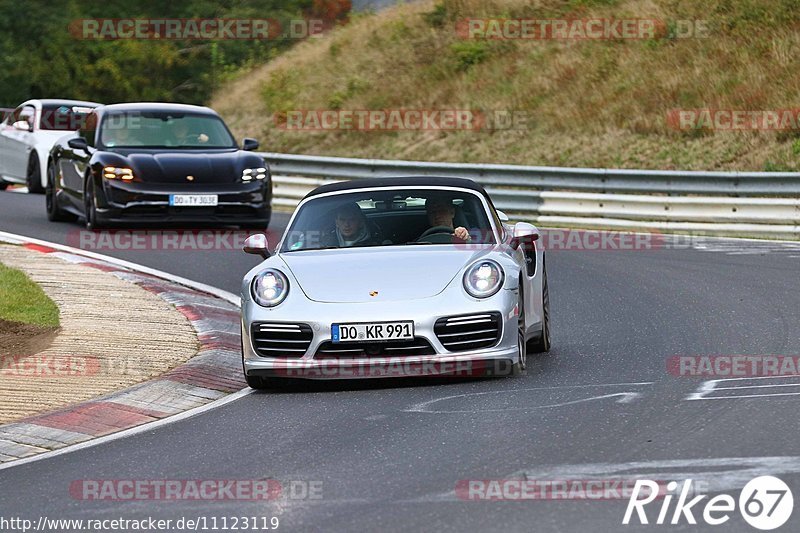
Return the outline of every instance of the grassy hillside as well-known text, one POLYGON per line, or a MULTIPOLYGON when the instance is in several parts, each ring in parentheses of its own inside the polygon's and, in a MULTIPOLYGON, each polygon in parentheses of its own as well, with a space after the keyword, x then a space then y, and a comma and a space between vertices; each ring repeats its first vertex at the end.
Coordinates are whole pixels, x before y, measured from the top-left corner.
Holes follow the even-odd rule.
POLYGON ((265 65, 254 69, 218 91, 210 103, 229 120, 237 135, 259 137, 265 150, 345 156, 548 165, 679 169, 800 170, 800 135, 799 131, 679 131, 666 124, 669 110, 697 108, 759 110, 796 108, 800 102, 800 0, 544 0, 448 1, 441 3, 426 1, 398 6, 376 14, 363 15, 322 38, 307 41, 265 65), (274 114, 296 109, 399 109, 513 110, 531 117, 524 129, 468 131, 288 131, 275 127, 274 114), (663 20, 669 30, 677 20, 708 20, 708 37, 677 39, 664 35, 644 40, 465 40, 456 35, 455 22, 469 17, 548 18, 642 18, 663 20))

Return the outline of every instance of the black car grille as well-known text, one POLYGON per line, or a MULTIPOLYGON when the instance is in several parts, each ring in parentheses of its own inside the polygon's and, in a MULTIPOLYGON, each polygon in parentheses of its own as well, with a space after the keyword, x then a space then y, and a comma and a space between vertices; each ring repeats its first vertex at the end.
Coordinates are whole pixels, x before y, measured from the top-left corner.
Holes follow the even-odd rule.
POLYGON ((295 323, 284 323, 258 322, 251 325, 251 335, 253 347, 257 354, 264 357, 293 358, 300 358, 306 353, 313 339, 313 332, 309 324, 295 323))
POLYGON ((418 337, 411 340, 373 343, 362 343, 346 342, 334 343, 328 340, 320 345, 315 355, 315 359, 336 359, 382 357, 400 357, 430 355, 434 355, 435 351, 426 339, 418 337))
POLYGON ((434 332, 439 340, 446 349, 452 352, 466 351, 493 346, 499 341, 501 334, 501 314, 497 312, 455 316, 438 319, 434 326, 434 332))

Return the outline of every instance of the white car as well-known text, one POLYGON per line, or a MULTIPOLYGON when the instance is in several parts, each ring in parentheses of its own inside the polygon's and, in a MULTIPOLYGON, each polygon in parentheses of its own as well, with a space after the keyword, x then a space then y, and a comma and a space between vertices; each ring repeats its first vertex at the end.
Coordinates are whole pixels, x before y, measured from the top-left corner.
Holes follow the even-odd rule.
POLYGON ((0 126, 0 190, 6 189, 9 184, 22 184, 27 185, 29 193, 44 193, 47 180, 47 160, 50 150, 57 140, 78 129, 82 118, 100 104, 94 102, 54 99, 37 99, 24 102, 11 112, 7 112, 0 126))

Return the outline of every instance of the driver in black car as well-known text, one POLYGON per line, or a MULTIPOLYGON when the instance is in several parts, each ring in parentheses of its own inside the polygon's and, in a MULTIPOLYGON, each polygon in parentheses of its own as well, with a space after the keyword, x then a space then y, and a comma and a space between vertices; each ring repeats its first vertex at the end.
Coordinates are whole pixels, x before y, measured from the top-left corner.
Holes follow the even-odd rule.
MULTIPOLYGON (((451 199, 443 197, 436 197, 426 200, 426 211, 431 229, 439 227, 443 229, 449 228, 451 233, 457 238, 463 241, 470 241, 471 239, 469 232, 466 228, 461 226, 454 228, 455 207, 451 199)), ((422 235, 418 240, 425 240, 422 235)), ((429 230, 422 234, 428 233, 428 232, 429 230)), ((445 233, 443 231, 438 233, 445 233)))

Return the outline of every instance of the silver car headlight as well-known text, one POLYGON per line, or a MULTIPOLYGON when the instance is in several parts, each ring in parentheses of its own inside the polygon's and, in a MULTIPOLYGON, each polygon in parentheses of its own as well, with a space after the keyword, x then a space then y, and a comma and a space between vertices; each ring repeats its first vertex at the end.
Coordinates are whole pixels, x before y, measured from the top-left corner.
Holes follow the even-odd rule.
POLYGON ((255 276, 251 285, 254 301, 258 304, 264 307, 272 307, 276 306, 286 299, 289 289, 289 282, 285 275, 280 271, 273 269, 266 269, 255 276))
POLYGON ((463 279, 463 284, 466 291, 472 296, 478 298, 486 298, 496 294, 503 285, 504 277, 504 272, 501 266, 494 261, 488 260, 484 260, 474 263, 465 273, 463 279))

